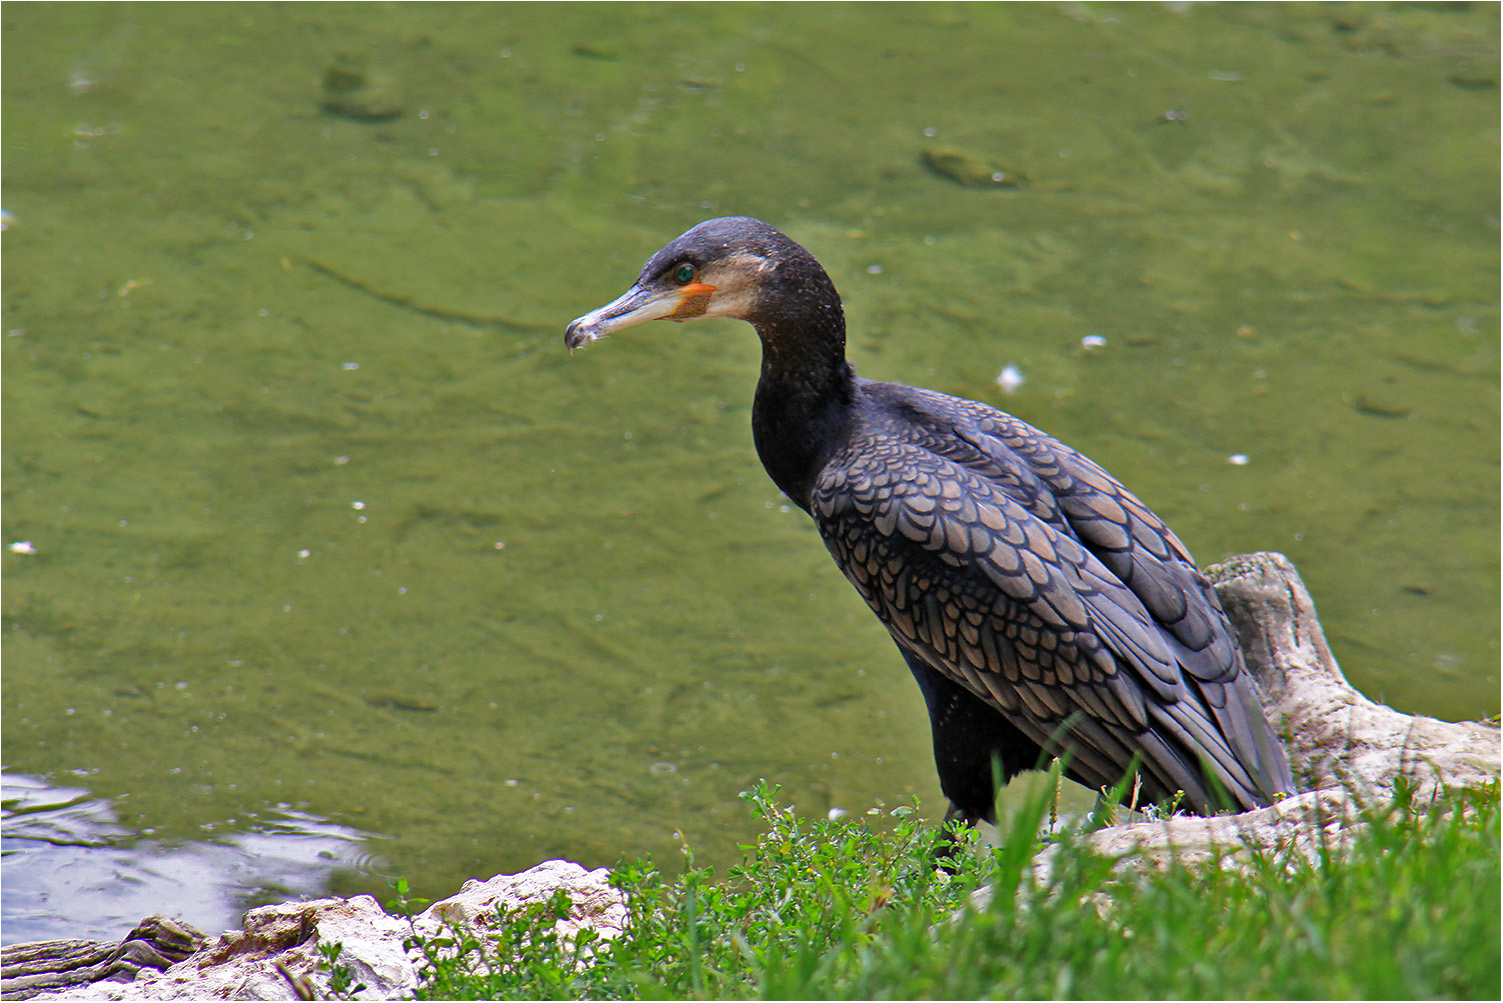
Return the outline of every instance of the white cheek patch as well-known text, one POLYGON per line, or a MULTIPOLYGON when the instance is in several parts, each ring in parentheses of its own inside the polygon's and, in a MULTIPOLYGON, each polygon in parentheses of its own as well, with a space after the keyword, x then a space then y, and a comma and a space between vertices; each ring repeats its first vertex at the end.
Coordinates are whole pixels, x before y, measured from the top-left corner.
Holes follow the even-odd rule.
POLYGON ((757 289, 762 273, 775 265, 769 259, 743 252, 731 256, 718 263, 701 277, 701 281, 716 287, 704 316, 722 316, 745 319, 753 312, 757 299, 757 289))
POLYGON ((724 316, 736 318, 744 318, 749 316, 756 300, 755 291, 749 284, 743 284, 737 287, 729 288, 720 285, 710 300, 704 316, 724 316))

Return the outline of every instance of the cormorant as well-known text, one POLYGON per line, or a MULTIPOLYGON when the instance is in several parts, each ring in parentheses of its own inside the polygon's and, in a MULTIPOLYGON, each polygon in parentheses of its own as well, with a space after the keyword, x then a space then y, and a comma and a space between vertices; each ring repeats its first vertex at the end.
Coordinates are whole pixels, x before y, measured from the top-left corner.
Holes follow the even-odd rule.
POLYGON ((731 216, 701 222, 652 256, 626 294, 568 324, 564 342, 571 349, 648 320, 728 316, 753 324, 764 349, 751 417, 756 449, 774 483, 811 516, 834 560, 890 632, 926 699, 941 789, 951 804, 946 819, 994 821, 997 784, 1064 755, 1067 775, 1095 790, 1112 789, 1137 761, 1140 804, 1175 802, 1198 813, 1253 809, 1295 789, 1286 756, 1270 725, 1216 595, 1175 534, 1126 488, 1091 460, 1032 426, 985 404, 922 389, 858 378, 846 359, 842 301, 826 272, 806 249, 761 220, 731 216))

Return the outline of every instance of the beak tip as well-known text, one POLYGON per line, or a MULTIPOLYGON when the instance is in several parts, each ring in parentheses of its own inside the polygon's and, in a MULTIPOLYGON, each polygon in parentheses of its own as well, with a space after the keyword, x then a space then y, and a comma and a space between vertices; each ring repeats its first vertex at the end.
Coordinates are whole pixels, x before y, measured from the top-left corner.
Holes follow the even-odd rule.
POLYGON ((586 324, 581 323, 582 318, 570 323, 564 333, 564 344, 571 353, 576 349, 588 344, 597 339, 598 335, 586 324))

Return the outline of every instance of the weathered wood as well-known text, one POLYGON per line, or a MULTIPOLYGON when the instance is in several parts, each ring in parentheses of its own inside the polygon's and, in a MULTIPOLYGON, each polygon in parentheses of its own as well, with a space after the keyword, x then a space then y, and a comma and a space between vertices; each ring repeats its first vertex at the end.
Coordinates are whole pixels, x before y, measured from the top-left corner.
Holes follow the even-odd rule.
POLYGON ((1206 570, 1235 629, 1247 665, 1257 681, 1275 729, 1282 734, 1296 777, 1306 790, 1334 787, 1353 788, 1362 793, 1385 794, 1400 776, 1428 788, 1486 783, 1500 774, 1500 729, 1495 722, 1445 722, 1431 717, 1404 714, 1367 698, 1348 683, 1327 644, 1312 597, 1293 565, 1280 553, 1240 555, 1206 570))
POLYGON ((190 925, 162 915, 155 915, 145 918, 119 943, 96 942, 81 940, 59 940, 9 946, 0 953, 0 999, 24 1000, 45 992, 105 981, 127 982, 133 980, 144 970, 163 970, 195 953, 204 943, 205 935, 190 925))
MULTIPOLYGON (((1328 646, 1311 596, 1293 565, 1280 553, 1240 555, 1206 570, 1233 625, 1248 667, 1256 679, 1274 729, 1283 739, 1294 773, 1304 792, 1254 812, 1208 818, 1179 816, 1165 820, 1110 827, 1089 835, 1085 841, 1105 855, 1121 855, 1128 866, 1153 866, 1170 859, 1188 863, 1244 846, 1288 846, 1314 857, 1323 849, 1345 845, 1361 822, 1361 805, 1386 801, 1402 777, 1425 799, 1443 788, 1479 786, 1499 778, 1503 746, 1496 722, 1449 722, 1402 713, 1367 698, 1347 682, 1328 646)), ((1046 869, 1051 855, 1047 850, 1036 863, 1046 869)))

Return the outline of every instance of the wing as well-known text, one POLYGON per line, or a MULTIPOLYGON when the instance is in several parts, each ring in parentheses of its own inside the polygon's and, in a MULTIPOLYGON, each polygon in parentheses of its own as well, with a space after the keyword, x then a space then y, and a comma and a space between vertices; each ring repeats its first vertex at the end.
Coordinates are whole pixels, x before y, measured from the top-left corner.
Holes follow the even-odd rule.
POLYGON ((1094 786, 1115 784, 1136 753, 1153 799, 1184 789, 1196 805, 1215 806, 1200 769, 1204 761, 1239 802, 1257 804, 1260 711, 1245 679, 1237 680, 1240 663, 1228 631, 1215 629, 1220 610, 1206 611, 1195 582, 1199 575, 1178 541, 1146 508, 1098 467, 1028 426, 988 408, 935 394, 929 397, 984 413, 942 413, 926 399, 860 431, 824 469, 812 492, 811 509, 832 556, 900 644, 995 707, 1033 740, 1054 752, 1071 747, 1075 772, 1094 786), (1250 697, 1257 720, 1246 713, 1250 697))
POLYGON ((1240 672, 1242 660, 1213 589, 1173 531, 1124 486, 1093 461, 1019 419, 978 403, 931 395, 955 403, 966 420, 956 424, 957 440, 975 448, 994 467, 1022 463, 1057 507, 1065 527, 1099 558, 1117 579, 1134 592, 1156 622, 1184 647, 1178 652, 1181 667, 1201 680, 1229 682, 1240 672))
MULTIPOLYGON (((948 442, 976 448, 990 465, 1000 468, 1021 463, 1038 481, 1043 495, 1057 505, 1065 529, 1083 543, 1139 599, 1170 644, 1187 681, 1229 750, 1247 767, 1264 796, 1296 790, 1285 755, 1269 725, 1250 675, 1244 671, 1240 649, 1214 590, 1176 534, 1134 494, 1092 460, 1027 423, 984 404, 919 390, 918 399, 943 414, 955 414, 955 434, 948 442)), ((1176 718, 1176 726, 1194 731, 1202 726, 1186 708, 1171 706, 1160 710, 1176 718)))

